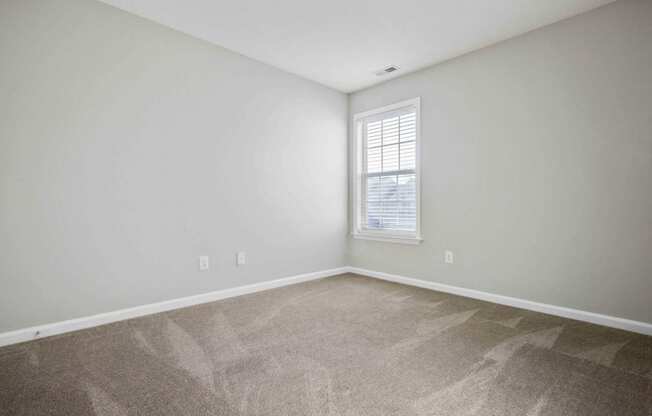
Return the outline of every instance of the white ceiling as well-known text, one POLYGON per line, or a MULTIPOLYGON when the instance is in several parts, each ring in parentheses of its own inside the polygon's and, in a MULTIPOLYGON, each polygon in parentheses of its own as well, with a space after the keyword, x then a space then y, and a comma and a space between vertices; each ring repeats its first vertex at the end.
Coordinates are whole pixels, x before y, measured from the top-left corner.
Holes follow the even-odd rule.
POLYGON ((334 0, 101 0, 109 4, 279 68, 345 92, 351 92, 495 43, 609 3, 613 0, 334 0), (379 77, 374 74, 388 65, 397 65, 401 69, 393 74, 379 77))

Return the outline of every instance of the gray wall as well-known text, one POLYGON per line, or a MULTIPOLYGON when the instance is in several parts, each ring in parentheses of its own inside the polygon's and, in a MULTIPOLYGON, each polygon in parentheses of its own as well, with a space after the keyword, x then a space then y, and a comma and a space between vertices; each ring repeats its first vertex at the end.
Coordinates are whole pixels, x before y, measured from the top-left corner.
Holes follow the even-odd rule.
POLYGON ((652 323, 652 1, 621 1, 497 45, 352 95, 349 100, 351 114, 421 95, 422 99, 422 214, 424 243, 418 247, 350 240, 350 263, 355 266, 652 323), (444 249, 454 250, 456 264, 443 265, 444 249))
POLYGON ((346 136, 347 96, 91 0, 1 0, 0 7, 0 332, 344 265, 346 258, 346 136), (197 272, 197 256, 204 254, 212 256, 211 272, 197 272), (247 251, 248 265, 235 268, 235 251, 247 251))

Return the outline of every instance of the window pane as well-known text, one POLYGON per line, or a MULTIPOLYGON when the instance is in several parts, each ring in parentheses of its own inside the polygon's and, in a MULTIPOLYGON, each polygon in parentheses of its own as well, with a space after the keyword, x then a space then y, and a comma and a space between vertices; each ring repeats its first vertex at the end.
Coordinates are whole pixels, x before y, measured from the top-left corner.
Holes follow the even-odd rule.
POLYGON ((416 113, 410 113, 400 117, 400 142, 415 140, 416 136, 416 113))
POLYGON ((398 144, 394 144, 396 145, 383 146, 382 159, 382 171, 385 172, 394 171, 398 170, 399 166, 399 157, 398 150, 399 152, 398 144))
POLYGON ((412 141, 413 142, 400 143, 400 169, 402 170, 415 169, 416 151, 416 142, 412 141))
POLYGON ((367 221, 367 227, 377 229, 381 228, 382 209, 380 188, 380 177, 367 178, 367 195, 366 199, 367 221))
POLYGON ((395 228, 398 221, 398 199, 397 176, 383 176, 381 179, 382 214, 382 220, 383 228, 395 228))
POLYGON ((380 147, 378 148, 368 149, 367 154, 367 169, 366 169, 368 173, 377 173, 381 172, 381 153, 382 149, 380 147))
POLYGON ((367 228, 374 229, 385 229, 407 231, 416 231, 416 174, 402 175, 379 176, 367 178, 366 212, 367 222, 367 228))
POLYGON ((416 174, 409 174, 407 175, 398 175, 398 188, 399 210, 398 215, 399 221, 397 225, 397 229, 408 230, 416 230, 416 174))
POLYGON ((396 143, 398 142, 399 134, 399 117, 394 117, 382 120, 382 135, 383 137, 382 144, 385 145, 396 143))
POLYGON ((375 121, 377 122, 367 123, 367 147, 373 147, 380 146, 382 142, 382 132, 381 121, 375 121))

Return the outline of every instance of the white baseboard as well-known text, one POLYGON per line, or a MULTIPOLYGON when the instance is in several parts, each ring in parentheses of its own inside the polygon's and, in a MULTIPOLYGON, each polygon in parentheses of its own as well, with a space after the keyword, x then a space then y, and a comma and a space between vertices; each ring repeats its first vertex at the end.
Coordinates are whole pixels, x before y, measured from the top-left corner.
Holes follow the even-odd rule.
POLYGON ((615 328, 647 335, 652 335, 652 324, 648 323, 605 315, 569 308, 536 302, 464 288, 417 279, 354 267, 348 267, 349 272, 379 279, 462 296, 533 311, 615 328))
POLYGON ((333 269, 303 274, 275 280, 191 296, 75 319, 26 328, 0 334, 0 347, 13 344, 93 327, 124 320, 238 296, 336 275, 348 272, 389 281, 486 301, 567 318, 649 335, 652 335, 652 324, 537 302, 417 279, 354 267, 342 267, 333 269))
POLYGON ((165 301, 156 303, 139 306, 86 317, 26 328, 0 334, 0 347, 41 338, 65 333, 148 315, 219 300, 290 285, 336 275, 348 272, 348 267, 337 268, 309 273, 248 285, 165 301))

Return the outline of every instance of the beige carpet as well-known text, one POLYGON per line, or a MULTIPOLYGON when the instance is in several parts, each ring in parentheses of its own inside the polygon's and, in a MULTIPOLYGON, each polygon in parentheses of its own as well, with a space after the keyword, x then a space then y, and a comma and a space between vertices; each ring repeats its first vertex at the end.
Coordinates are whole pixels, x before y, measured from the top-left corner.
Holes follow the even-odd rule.
POLYGON ((313 415, 350 416, 425 415, 559 416, 568 415, 652 415, 652 338, 540 314, 353 275, 344 275, 119 323, 0 349, 0 415, 313 415))

